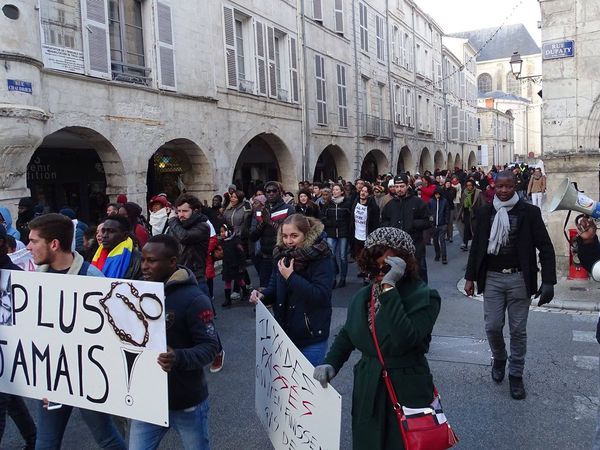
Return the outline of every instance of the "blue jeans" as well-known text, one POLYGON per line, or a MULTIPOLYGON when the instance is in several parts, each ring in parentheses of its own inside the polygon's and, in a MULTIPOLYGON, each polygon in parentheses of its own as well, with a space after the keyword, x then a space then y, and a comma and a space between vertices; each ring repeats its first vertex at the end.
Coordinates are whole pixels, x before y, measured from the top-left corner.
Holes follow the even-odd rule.
MULTIPOLYGON (((49 411, 43 408, 41 400, 38 404, 37 418, 38 416, 38 428, 36 446, 36 450, 56 449, 60 449, 64 432, 73 409, 72 406, 64 405, 60 408, 49 411)), ((101 448, 119 450, 126 450, 125 442, 117 430, 110 415, 95 411, 80 408, 80 414, 90 430, 97 445, 101 448)))
POLYGON ((322 364, 327 352, 328 345, 328 341, 324 340, 315 344, 312 344, 298 349, 301 351, 301 352, 309 361, 315 367, 322 364))
MULTIPOLYGON (((209 403, 207 399, 195 406, 184 410, 169 410, 169 419, 170 427, 173 427, 178 434, 182 442, 182 447, 187 450, 210 450, 208 435, 208 421, 209 403)), ((170 428, 135 420, 132 420, 130 429, 129 450, 147 450, 156 449, 167 432, 170 428)))
POLYGON ((327 243, 332 253, 332 260, 335 267, 339 267, 340 273, 340 279, 345 280, 347 275, 348 267, 348 261, 347 257, 348 253, 348 238, 335 238, 327 237, 327 243), (337 262, 339 258, 339 266, 337 262))

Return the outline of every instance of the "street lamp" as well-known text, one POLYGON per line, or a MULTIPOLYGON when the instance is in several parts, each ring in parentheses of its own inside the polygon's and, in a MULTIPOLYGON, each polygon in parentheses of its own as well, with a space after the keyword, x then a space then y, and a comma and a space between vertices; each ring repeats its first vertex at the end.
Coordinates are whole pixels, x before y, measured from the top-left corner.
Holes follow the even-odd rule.
POLYGON ((522 68, 523 61, 519 52, 514 52, 510 59, 510 63, 511 71, 513 75, 517 80, 521 80, 530 79, 535 83, 539 83, 542 79, 542 75, 525 76, 521 76, 522 68))

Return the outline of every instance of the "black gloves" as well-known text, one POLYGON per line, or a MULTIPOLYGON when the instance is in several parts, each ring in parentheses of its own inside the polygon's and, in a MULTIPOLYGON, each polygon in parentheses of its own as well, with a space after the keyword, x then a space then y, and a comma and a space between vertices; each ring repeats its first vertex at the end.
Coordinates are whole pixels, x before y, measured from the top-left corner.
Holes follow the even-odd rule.
POLYGON ((541 287, 534 297, 535 298, 539 298, 538 306, 542 306, 551 302, 554 296, 554 285, 546 283, 542 283, 541 287))

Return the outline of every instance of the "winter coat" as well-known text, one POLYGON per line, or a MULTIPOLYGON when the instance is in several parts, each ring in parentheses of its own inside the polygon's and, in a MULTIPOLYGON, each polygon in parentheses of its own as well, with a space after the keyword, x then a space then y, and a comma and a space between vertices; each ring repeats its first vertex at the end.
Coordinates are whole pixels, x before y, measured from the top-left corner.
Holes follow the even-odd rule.
POLYGON ((221 240, 221 247, 223 248, 222 279, 226 281, 238 280, 242 277, 245 270, 245 252, 240 237, 235 234, 229 238, 221 240))
POLYGON ((463 189, 457 211, 457 221, 459 229, 462 235, 464 235, 464 226, 471 226, 471 232, 473 233, 475 229, 475 220, 476 215, 475 212, 481 207, 483 203, 483 198, 480 196, 482 195, 480 190, 474 187, 475 191, 473 199, 473 204, 471 208, 470 220, 468 224, 464 223, 465 212, 464 209, 464 201, 466 194, 467 190, 463 189))
POLYGON ((234 207, 230 204, 225 210, 223 214, 224 223, 243 240, 247 238, 248 232, 248 226, 251 214, 251 210, 245 202, 240 202, 234 207))
MULTIPOLYGON (((541 275, 542 283, 556 284, 556 269, 555 252, 539 208, 521 200, 512 209, 518 216, 518 235, 517 242, 518 260, 514 264, 521 269, 527 289, 527 296, 530 297, 537 292, 538 268, 536 250, 539 250, 539 259, 541 266, 541 275)), ((471 249, 469 255, 465 279, 477 282, 477 293, 484 292, 487 272, 486 267, 486 258, 493 216, 495 212, 493 205, 485 205, 475 212, 476 217, 474 235, 471 249)))
MULTIPOLYGON (((400 403, 408 407, 427 407, 433 399, 433 380, 425 354, 428 350, 432 331, 440 309, 440 295, 422 282, 403 279, 395 288, 379 295, 381 306, 375 318, 377 337, 386 366, 400 403)), ((363 354, 354 368, 354 382, 352 398, 352 433, 354 450, 395 450, 404 448, 400 431, 382 376, 382 369, 368 324, 372 286, 359 290, 350 303, 345 324, 336 337, 323 364, 329 364, 339 371, 355 348, 363 354)))
POLYGON ((288 205, 281 198, 274 204, 267 203, 261 211, 259 216, 255 211, 256 227, 250 230, 250 238, 252 242, 260 241, 260 247, 261 255, 266 258, 271 258, 277 241, 277 236, 278 230, 282 222, 290 215, 295 214, 295 209, 293 205, 288 205))
POLYGON ((421 186, 420 190, 421 194, 421 199, 427 204, 433 197, 437 187, 435 184, 429 184, 427 187, 421 186))
POLYGON ((194 211, 189 219, 182 221, 177 217, 173 217, 169 219, 169 225, 168 234, 174 236, 182 246, 182 250, 179 259, 179 264, 187 267, 192 270, 198 280, 203 280, 205 276, 206 259, 208 251, 208 244, 210 236, 210 228, 204 215, 196 211, 194 211))
POLYGON ((309 217, 320 218, 320 210, 318 205, 313 203, 312 205, 309 204, 303 205, 299 203, 295 205, 295 209, 296 213, 299 213, 309 217))
POLYGON ((213 320, 214 316, 210 299, 199 289, 195 274, 190 270, 184 267, 179 267, 165 283, 165 295, 166 339, 167 345, 175 351, 175 362, 171 370, 168 374, 168 394, 170 410, 183 410, 199 404, 209 396, 203 367, 212 362, 218 351, 218 339, 213 320))
MULTIPOLYGON (((376 229, 380 227, 380 210, 376 200, 372 197, 369 197, 367 203, 367 217, 366 232, 367 236, 376 229)), ((354 213, 359 200, 358 198, 352 205, 351 209, 350 209, 352 217, 350 233, 350 237, 354 238, 355 234, 355 217, 354 213)))
POLYGON ((213 254, 214 250, 218 247, 218 238, 216 234, 215 228, 209 219, 206 223, 208 224, 210 229, 208 246, 207 251, 206 262, 205 275, 206 279, 213 279, 216 277, 216 273, 214 265, 213 254))
POLYGON ((326 204, 323 205, 321 211, 321 219, 325 227, 325 232, 328 238, 346 238, 351 237, 350 231, 353 214, 351 210, 352 204, 349 199, 343 198, 340 202, 336 203, 333 199, 326 204))
MULTIPOLYGON (((84 261, 84 259, 78 252, 73 252, 73 256, 74 258, 70 268, 67 272, 68 275, 80 275, 98 277, 104 277, 104 274, 98 269, 94 266, 84 261), (82 270, 86 273, 79 273, 83 271, 82 270)), ((50 265, 39 265, 36 270, 38 272, 51 272, 50 265)), ((132 261, 133 259, 133 253, 132 255, 132 261)))
POLYGON ((394 197, 384 208, 382 214, 381 227, 393 227, 401 229, 410 234, 415 244, 418 245, 423 242, 423 231, 431 227, 429 207, 421 199, 409 192, 405 197, 394 197))
POLYGON ((450 208, 446 199, 441 195, 439 200, 434 197, 429 201, 428 205, 431 215, 432 225, 435 227, 441 226, 445 226, 449 223, 450 217, 450 208))
MULTIPOLYGON (((327 340, 329 336, 332 312, 331 295, 335 274, 330 252, 320 258, 310 261, 305 269, 300 271, 294 271, 286 281, 277 268, 277 261, 274 261, 274 268, 268 287, 263 291, 265 304, 273 304, 273 315, 295 345, 300 348, 327 340)), ((312 226, 306 236, 302 247, 308 247, 323 240, 323 224, 316 219, 311 218, 312 226)), ((280 248, 285 247, 279 231, 277 244, 280 248)))
POLYGON ((455 209, 455 204, 454 202, 457 195, 457 191, 455 187, 451 186, 450 188, 443 188, 443 192, 442 193, 443 197, 447 200, 450 211, 455 209))
POLYGON ((527 193, 528 195, 534 193, 544 193, 546 190, 546 177, 543 175, 538 178, 537 179, 534 174, 530 179, 528 186, 527 193))
POLYGON ((13 226, 12 220, 12 216, 8 208, 4 207, 0 207, 0 214, 4 220, 4 224, 8 235, 13 236, 16 240, 20 240, 20 232, 16 229, 13 226))

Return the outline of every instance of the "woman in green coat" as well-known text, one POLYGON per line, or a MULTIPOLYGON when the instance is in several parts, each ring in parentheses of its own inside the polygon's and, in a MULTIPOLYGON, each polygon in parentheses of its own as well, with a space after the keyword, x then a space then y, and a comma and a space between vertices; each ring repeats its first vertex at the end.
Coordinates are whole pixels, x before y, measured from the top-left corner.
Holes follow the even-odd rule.
POLYGON ((363 355, 354 368, 354 383, 352 403, 353 450, 395 450, 404 448, 398 423, 382 377, 382 369, 372 337, 370 312, 371 302, 374 301, 376 333, 382 355, 400 403, 404 406, 418 408, 428 407, 433 399, 433 380, 425 354, 428 350, 432 331, 440 309, 440 295, 419 279, 414 245, 409 235, 401 229, 383 227, 376 230, 367 237, 364 250, 358 261, 361 271, 371 274, 374 282, 357 293, 350 304, 345 325, 335 339, 323 365, 316 367, 314 377, 325 386, 339 371, 354 349, 358 349, 363 355))

